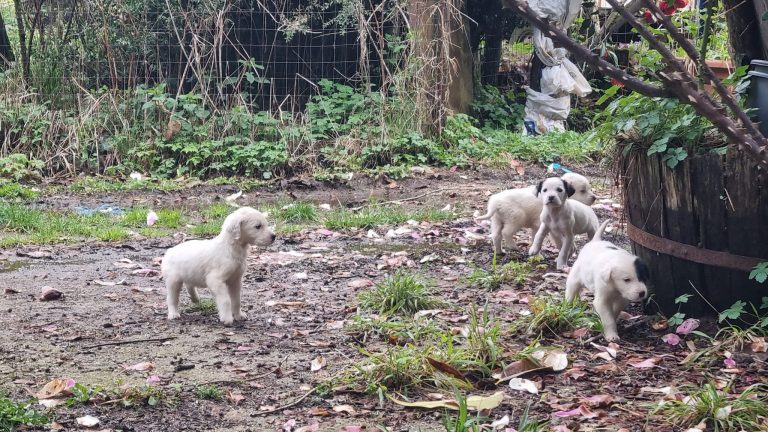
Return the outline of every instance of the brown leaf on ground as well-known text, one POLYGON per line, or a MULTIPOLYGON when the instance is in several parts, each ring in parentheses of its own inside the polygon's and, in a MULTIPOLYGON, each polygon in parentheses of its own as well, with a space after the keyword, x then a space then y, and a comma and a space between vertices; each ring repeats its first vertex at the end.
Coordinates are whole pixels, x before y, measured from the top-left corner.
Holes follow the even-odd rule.
POLYGON ((440 371, 464 381, 467 381, 467 379, 460 371, 449 365, 443 362, 434 359, 430 357, 425 358, 431 366, 440 371))

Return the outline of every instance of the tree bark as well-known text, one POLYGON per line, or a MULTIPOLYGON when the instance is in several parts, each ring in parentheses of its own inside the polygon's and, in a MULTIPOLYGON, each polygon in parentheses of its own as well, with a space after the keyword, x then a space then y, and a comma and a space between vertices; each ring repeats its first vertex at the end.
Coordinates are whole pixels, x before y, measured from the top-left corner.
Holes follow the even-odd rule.
POLYGON ((27 50, 26 37, 26 29, 21 2, 20 0, 14 0, 14 6, 17 23, 17 27, 19 36, 19 47, 22 66, 22 78, 25 83, 30 83, 30 66, 29 51, 27 50))
POLYGON ((6 26, 3 18, 0 13, 0 69, 4 69, 6 67, 15 60, 13 49, 10 43, 10 40, 8 36, 6 26))
POLYGON ((755 0, 723 0, 723 2, 729 34, 729 39, 732 51, 732 58, 735 66, 745 65, 755 59, 768 58, 766 51, 767 47, 762 44, 760 29, 761 25, 760 16, 756 16, 755 0))

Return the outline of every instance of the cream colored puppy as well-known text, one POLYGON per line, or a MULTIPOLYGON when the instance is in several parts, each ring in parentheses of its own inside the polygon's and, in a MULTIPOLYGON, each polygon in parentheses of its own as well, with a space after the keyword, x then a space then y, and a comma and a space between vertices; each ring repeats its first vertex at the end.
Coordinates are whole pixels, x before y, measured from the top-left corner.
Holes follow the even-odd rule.
POLYGON ((161 268, 167 291, 168 320, 180 318, 178 310, 181 287, 185 285, 193 302, 199 302, 196 287, 207 287, 211 290, 216 302, 220 321, 226 325, 231 325, 234 320, 244 320, 248 318, 241 308, 241 295, 242 277, 246 269, 246 260, 250 245, 268 246, 274 242, 276 236, 267 224, 264 215, 251 207, 243 207, 230 214, 224 221, 220 234, 213 239, 187 241, 168 250, 163 257, 161 268))
POLYGON ((540 217, 540 225, 528 254, 535 255, 540 252, 544 238, 551 233, 553 238, 560 248, 556 263, 558 269, 562 271, 567 265, 568 258, 575 252, 574 235, 586 233, 591 240, 598 227, 598 219, 592 208, 580 202, 568 198, 576 193, 573 188, 565 179, 554 177, 540 182, 537 187, 536 192, 542 203, 543 207, 540 217))
MULTIPOLYGON (((491 220, 491 235, 494 253, 502 254, 502 240, 510 250, 519 250, 518 246, 514 240, 514 236, 521 228, 530 228, 532 237, 540 226, 540 216, 543 206, 542 202, 536 195, 536 187, 531 187, 506 190, 491 196, 488 202, 487 213, 477 218, 477 220, 491 220)), ((587 178, 575 173, 568 173, 561 177, 572 186, 575 192, 571 198, 581 202, 587 205, 591 205, 596 201, 596 197, 587 178)))
POLYGON ((585 288, 594 292, 594 307, 601 320, 605 339, 610 342, 618 340, 616 321, 620 313, 629 303, 642 301, 648 294, 646 284, 649 279, 649 270, 645 263, 639 258, 607 241, 601 240, 601 234, 609 221, 605 221, 599 228, 592 240, 585 245, 580 252, 566 280, 566 300, 571 301, 585 288))

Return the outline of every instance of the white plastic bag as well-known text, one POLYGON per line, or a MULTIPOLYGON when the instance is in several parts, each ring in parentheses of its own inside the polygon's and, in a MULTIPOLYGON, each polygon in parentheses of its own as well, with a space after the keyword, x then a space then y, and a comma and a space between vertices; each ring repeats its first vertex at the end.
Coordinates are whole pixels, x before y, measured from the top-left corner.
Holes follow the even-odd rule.
POLYGON ((534 123, 536 132, 542 134, 554 130, 564 130, 565 126, 564 122, 568 117, 570 110, 570 96, 554 97, 526 88, 527 98, 525 108, 525 121, 530 121, 534 123))

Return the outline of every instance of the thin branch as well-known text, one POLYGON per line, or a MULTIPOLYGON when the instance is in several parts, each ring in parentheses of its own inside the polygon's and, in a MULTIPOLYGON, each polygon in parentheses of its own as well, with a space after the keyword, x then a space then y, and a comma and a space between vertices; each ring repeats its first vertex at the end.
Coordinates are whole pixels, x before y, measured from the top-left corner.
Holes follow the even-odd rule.
POLYGON ((534 26, 560 45, 600 72, 626 85, 627 88, 649 97, 670 97, 674 96, 668 89, 650 84, 629 75, 624 71, 607 62, 585 47, 574 41, 562 30, 556 28, 542 19, 522 0, 503 0, 503 5, 512 9, 524 17, 534 26))

